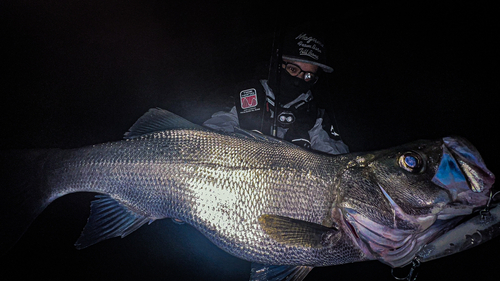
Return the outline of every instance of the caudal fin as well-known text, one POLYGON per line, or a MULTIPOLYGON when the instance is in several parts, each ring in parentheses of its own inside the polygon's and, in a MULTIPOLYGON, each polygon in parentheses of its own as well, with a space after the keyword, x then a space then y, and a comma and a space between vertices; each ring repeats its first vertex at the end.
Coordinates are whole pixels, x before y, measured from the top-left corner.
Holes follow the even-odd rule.
POLYGON ((19 239, 35 219, 49 203, 48 191, 45 191, 44 181, 43 166, 52 150, 1 150, 0 155, 0 255, 5 254, 19 239))

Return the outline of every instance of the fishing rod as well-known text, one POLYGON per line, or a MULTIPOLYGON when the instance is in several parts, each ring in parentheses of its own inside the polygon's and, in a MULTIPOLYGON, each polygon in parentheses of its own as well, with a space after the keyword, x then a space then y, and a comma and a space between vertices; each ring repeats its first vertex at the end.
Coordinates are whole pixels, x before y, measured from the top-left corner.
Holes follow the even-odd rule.
POLYGON ((275 50, 275 64, 276 78, 275 76, 276 82, 276 89, 274 89, 275 93, 275 104, 272 128, 271 133, 273 137, 277 137, 277 121, 278 115, 277 113, 279 105, 279 99, 281 92, 280 88, 281 78, 281 74, 282 66, 281 68, 282 52, 282 48, 283 42, 281 34, 281 30, 278 30, 277 35, 277 37, 275 37, 275 42, 277 38, 277 44, 275 50))
POLYGON ((271 128, 271 134, 273 137, 277 136, 277 118, 277 113, 279 105, 280 90, 282 63, 283 33, 283 27, 281 18, 281 14, 283 14, 279 12, 279 5, 276 8, 276 19, 272 49, 272 53, 269 66, 268 81, 272 83, 273 81, 269 81, 272 77, 272 72, 275 71, 276 72, 275 81, 274 97, 274 113, 271 128))

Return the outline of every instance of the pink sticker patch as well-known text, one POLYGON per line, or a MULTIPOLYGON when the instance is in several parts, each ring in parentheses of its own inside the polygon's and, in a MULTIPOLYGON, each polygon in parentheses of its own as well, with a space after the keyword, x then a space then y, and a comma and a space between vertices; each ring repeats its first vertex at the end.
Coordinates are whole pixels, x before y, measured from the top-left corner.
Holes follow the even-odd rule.
POLYGON ((250 89, 244 90, 240 92, 240 97, 241 107, 242 109, 246 109, 250 108, 255 107, 258 105, 257 94, 255 89, 254 88, 250 89))

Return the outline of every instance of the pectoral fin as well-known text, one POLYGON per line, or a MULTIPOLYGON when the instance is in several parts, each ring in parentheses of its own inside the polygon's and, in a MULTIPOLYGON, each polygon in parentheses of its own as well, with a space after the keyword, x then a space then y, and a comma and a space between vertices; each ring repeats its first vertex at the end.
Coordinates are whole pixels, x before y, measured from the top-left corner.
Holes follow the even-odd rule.
POLYGON ((122 238, 131 233, 146 223, 151 223, 153 219, 144 216, 133 211, 108 195, 97 195, 97 199, 91 203, 91 212, 87 223, 81 235, 75 244, 78 250, 89 246, 106 239, 121 236, 122 238))
POLYGON ((259 217, 259 222, 265 233, 269 235, 272 238, 279 242, 297 246, 318 248, 327 247, 337 242, 340 238, 341 233, 338 231, 337 227, 328 227, 318 224, 286 217, 274 215, 263 215, 259 217))
POLYGON ((314 267, 308 266, 297 266, 275 265, 265 265, 254 263, 252 263, 250 281, 279 281, 283 280, 290 281, 300 281, 304 279, 307 275, 314 267))

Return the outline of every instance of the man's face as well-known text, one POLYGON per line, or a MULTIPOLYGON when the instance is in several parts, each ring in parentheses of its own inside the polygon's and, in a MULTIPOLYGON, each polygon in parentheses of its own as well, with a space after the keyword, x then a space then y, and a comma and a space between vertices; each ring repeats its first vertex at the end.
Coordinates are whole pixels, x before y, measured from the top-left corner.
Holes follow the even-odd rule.
POLYGON ((311 75, 308 75, 308 73, 313 75, 312 76, 316 76, 319 67, 317 65, 301 62, 289 60, 282 60, 286 63, 286 68, 284 63, 283 65, 283 69, 284 67, 290 74, 291 75, 297 77, 306 81, 309 82, 311 79, 311 75))

